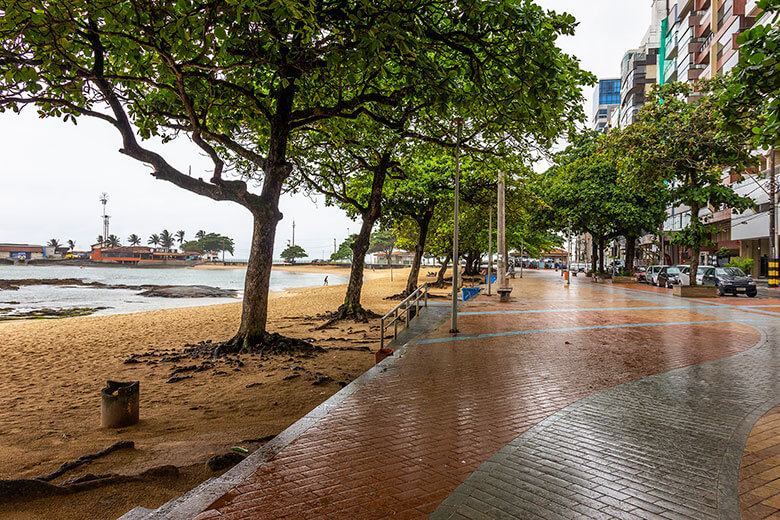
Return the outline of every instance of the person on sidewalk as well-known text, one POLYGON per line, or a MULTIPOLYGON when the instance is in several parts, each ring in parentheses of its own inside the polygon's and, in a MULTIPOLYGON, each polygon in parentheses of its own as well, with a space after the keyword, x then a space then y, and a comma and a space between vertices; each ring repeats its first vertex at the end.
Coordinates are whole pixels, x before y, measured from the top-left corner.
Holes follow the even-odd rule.
POLYGON ((324 282, 323 286, 328 286, 328 276, 326 276, 325 275, 324 282))

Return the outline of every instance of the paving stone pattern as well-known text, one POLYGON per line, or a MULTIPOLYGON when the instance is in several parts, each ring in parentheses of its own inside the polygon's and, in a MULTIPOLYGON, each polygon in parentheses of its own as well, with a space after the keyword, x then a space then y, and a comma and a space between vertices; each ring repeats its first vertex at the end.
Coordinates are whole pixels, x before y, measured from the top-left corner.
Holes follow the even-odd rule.
POLYGON ((756 520, 770 518, 780 518, 780 406, 775 406, 758 421, 753 428, 747 441, 740 468, 739 497, 742 516, 742 520, 756 520))
MULTIPOLYGON (((659 374, 598 392, 560 411, 517 438, 474 472, 432 515, 433 519, 527 518, 532 519, 584 518, 671 519, 740 518, 735 477, 745 440, 735 433, 752 410, 780 399, 780 350, 777 343, 777 325, 767 323, 759 326, 765 336, 759 346, 735 356, 659 374)), ((720 318, 737 319, 742 313, 722 305, 708 310, 696 309, 720 318)))
MULTIPOLYGON (((599 518, 661 513, 659 518, 712 517, 718 508, 712 497, 718 482, 718 458, 729 440, 728 426, 742 418, 741 410, 755 385, 743 368, 765 373, 769 360, 750 351, 740 356, 739 371, 724 361, 644 379, 651 375, 735 355, 755 345, 760 337, 753 327, 734 322, 678 326, 583 330, 416 345, 359 388, 341 404, 213 504, 197 519, 282 518, 424 518, 436 510, 435 517, 502 518, 573 518, 583 515, 599 518), (715 391, 720 382, 727 382, 726 389, 715 391), (685 505, 674 498, 686 495, 685 505)), ((501 305, 482 297, 466 308, 471 311, 533 310, 535 300, 548 309, 553 301, 562 308, 562 313, 506 315, 505 327, 515 329, 555 327, 564 321, 570 326, 633 322, 647 322, 647 310, 564 314, 564 308, 669 305, 663 296, 591 287, 583 282, 565 289, 558 280, 542 274, 519 281, 527 301, 501 305)), ((701 321, 744 313, 729 308, 714 306, 659 314, 652 319, 666 321, 701 321)), ((467 334, 489 333, 497 323, 478 316, 464 316, 459 328, 467 334)), ((778 390, 761 382, 755 400, 778 390)), ((433 337, 450 328, 446 322, 433 337)))

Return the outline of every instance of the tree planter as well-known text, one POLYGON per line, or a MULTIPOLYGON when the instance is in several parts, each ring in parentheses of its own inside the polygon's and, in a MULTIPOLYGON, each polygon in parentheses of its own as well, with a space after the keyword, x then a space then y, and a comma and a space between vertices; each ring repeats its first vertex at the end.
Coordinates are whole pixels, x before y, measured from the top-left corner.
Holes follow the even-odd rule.
POLYGON ((615 276, 611 279, 613 283, 637 283, 637 279, 635 277, 625 276, 615 276))
POLYGON ((590 278, 591 276, 592 278, 592 272, 587 272, 586 271, 585 276, 590 278))
POLYGON ((612 283, 613 281, 611 275, 594 275, 591 280, 595 283, 612 283))
POLYGON ((673 294, 679 297, 702 298, 713 298, 718 297, 718 289, 713 286, 684 286, 678 285, 673 288, 673 294))
POLYGON ((384 360, 386 358, 390 356, 394 353, 394 350, 390 348, 383 348, 375 352, 375 364, 377 364, 384 360))

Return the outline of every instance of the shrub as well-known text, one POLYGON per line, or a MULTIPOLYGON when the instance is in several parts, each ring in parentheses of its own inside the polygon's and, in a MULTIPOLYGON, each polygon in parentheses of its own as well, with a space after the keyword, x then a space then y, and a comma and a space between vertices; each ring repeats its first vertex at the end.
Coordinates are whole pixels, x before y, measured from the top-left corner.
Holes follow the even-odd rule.
POLYGON ((750 258, 741 257, 737 257, 732 259, 725 265, 728 267, 735 267, 740 269, 746 273, 750 273, 754 264, 754 259, 750 258))

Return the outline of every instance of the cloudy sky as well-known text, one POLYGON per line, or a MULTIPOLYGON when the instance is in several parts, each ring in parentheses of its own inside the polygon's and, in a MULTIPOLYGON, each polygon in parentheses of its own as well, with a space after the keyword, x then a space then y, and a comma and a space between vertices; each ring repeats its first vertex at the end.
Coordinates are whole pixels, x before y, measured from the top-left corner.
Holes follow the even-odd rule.
MULTIPOLYGON (((152 178, 147 167, 119 153, 120 140, 116 130, 104 123, 83 118, 77 126, 55 120, 39 119, 31 109, 20 115, 0 113, 0 242, 42 244, 55 237, 61 241, 75 240, 78 249, 86 249, 102 231, 100 192, 109 193, 108 212, 111 216, 111 232, 124 240, 131 232, 146 237, 163 229, 173 232, 182 229, 190 238, 199 229, 221 233, 235 238, 237 258, 247 258, 251 231, 251 218, 247 211, 233 203, 212 201, 152 178)), ((564 50, 579 57, 583 67, 600 77, 618 77, 621 58, 626 50, 639 44, 650 21, 650 0, 536 0, 544 7, 572 13, 580 23, 576 35, 559 42, 564 50)), ((334 237, 339 242, 360 226, 338 209, 325 207, 322 201, 298 196, 285 196, 280 204, 284 217, 278 227, 275 252, 277 256, 291 237, 293 219, 296 224, 294 241, 308 251, 310 258, 321 258, 332 253, 334 237)), ((176 166, 207 178, 209 162, 189 141, 154 146, 176 166)), ((586 112, 590 113, 592 89, 586 90, 586 112)))

